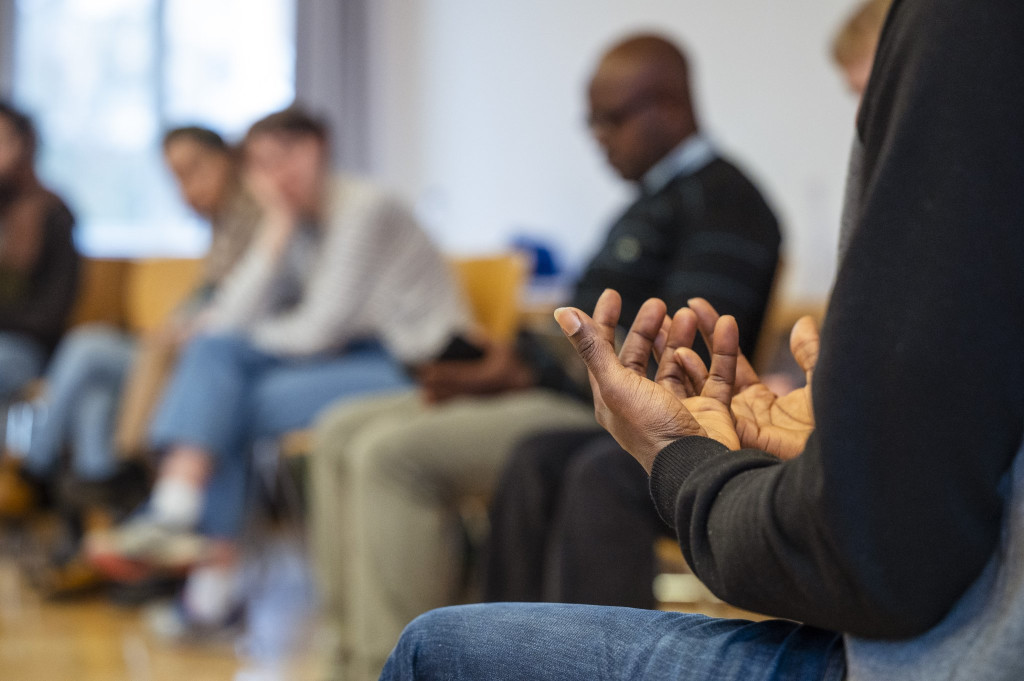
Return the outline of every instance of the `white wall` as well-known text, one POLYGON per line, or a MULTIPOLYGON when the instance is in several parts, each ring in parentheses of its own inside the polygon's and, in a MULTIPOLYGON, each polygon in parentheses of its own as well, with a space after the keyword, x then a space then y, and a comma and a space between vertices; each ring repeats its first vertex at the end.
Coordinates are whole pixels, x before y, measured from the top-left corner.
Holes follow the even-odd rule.
POLYGON ((791 298, 819 298, 827 292, 832 274, 846 160, 856 107, 827 58, 832 31, 851 8, 850 0, 466 0, 374 0, 371 18, 371 168, 412 201, 447 249, 468 252, 500 249, 513 233, 525 231, 550 237, 570 256, 571 264, 580 265, 631 191, 606 168, 584 128, 584 85, 597 58, 612 41, 635 29, 656 29, 682 40, 692 57, 700 112, 707 132, 760 183, 784 223, 789 271, 784 289, 791 298))

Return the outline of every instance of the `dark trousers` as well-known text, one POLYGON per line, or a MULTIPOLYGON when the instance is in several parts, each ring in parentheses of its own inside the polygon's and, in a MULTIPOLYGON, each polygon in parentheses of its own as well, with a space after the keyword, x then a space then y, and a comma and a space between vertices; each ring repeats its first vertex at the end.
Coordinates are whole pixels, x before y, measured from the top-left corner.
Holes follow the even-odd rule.
POLYGON ((650 499, 647 475, 640 465, 603 430, 550 431, 528 439, 518 446, 503 472, 491 508, 491 538, 485 566, 484 595, 488 601, 541 601, 654 608, 652 585, 656 567, 653 546, 655 538, 672 532, 659 518, 650 499))

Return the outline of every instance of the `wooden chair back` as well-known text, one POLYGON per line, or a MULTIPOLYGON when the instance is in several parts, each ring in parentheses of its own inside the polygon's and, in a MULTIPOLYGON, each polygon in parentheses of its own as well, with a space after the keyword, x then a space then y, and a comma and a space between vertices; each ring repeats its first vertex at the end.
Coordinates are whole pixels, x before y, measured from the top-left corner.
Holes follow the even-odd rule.
POLYGON ((465 295, 476 320, 496 340, 509 340, 514 338, 519 326, 522 293, 527 277, 528 264, 526 258, 517 252, 486 256, 452 258, 451 263, 457 279, 465 295))

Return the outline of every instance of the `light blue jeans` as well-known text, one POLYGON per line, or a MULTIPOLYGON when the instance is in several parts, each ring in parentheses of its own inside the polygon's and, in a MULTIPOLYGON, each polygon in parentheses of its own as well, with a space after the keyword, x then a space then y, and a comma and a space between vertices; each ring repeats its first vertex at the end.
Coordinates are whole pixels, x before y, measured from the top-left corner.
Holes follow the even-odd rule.
POLYGON ((0 332, 0 402, 6 402, 17 396, 18 392, 34 379, 40 376, 46 359, 46 351, 41 344, 24 334, 13 332, 0 332))
POLYGON ((135 357, 135 342, 131 337, 112 327, 97 324, 77 328, 63 339, 57 349, 46 374, 46 394, 24 462, 26 469, 39 478, 48 478, 54 473, 64 444, 70 447, 72 472, 81 479, 96 481, 109 478, 117 471, 117 457, 113 447, 113 437, 122 388, 135 357))
POLYGON ((779 619, 756 623, 743 620, 714 619, 700 615, 600 606, 553 604, 500 603, 445 608, 422 615, 408 626, 382 672, 381 681, 520 681, 840 681, 845 675, 842 636, 779 619))
POLYGON ((298 359, 282 358, 261 351, 240 335, 218 335, 197 337, 186 346, 156 414, 150 434, 151 443, 157 451, 166 451, 176 445, 196 446, 206 451, 214 458, 214 470, 206 494, 206 502, 200 527, 203 533, 214 537, 237 539, 244 525, 251 454, 255 442, 308 426, 321 410, 341 399, 400 389, 411 383, 401 366, 376 342, 354 344, 341 354, 298 359))

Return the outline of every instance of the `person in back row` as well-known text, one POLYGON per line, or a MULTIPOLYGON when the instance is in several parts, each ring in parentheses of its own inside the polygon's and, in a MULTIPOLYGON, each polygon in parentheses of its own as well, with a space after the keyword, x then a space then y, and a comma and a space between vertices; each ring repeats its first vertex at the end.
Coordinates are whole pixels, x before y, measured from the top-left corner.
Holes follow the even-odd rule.
POLYGON ((833 61, 842 71, 845 80, 851 92, 861 96, 866 88, 871 71, 882 27, 893 0, 866 0, 856 8, 833 39, 831 49, 833 61))
MULTIPOLYGON (((484 579, 484 598, 489 601, 542 601, 649 608, 656 606, 653 584, 657 569, 656 538, 675 536, 660 518, 651 502, 644 473, 605 430, 597 430, 542 433, 527 439, 516 448, 503 472, 490 508, 490 533, 484 579)), ((882 26, 891 0, 868 0, 844 23, 833 42, 833 58, 858 96, 866 85, 882 26)), ((742 345, 750 353, 755 346, 742 345)))
MULTIPOLYGON (((100 506, 123 513, 147 494, 148 482, 142 461, 124 461, 129 452, 115 443, 115 425, 127 399, 121 395, 159 354, 161 365, 170 366, 177 348, 204 325, 217 319, 216 291, 247 246, 259 218, 258 208, 249 193, 243 190, 234 151, 215 131, 198 127, 181 127, 166 132, 162 144, 164 156, 185 201, 200 216, 210 221, 211 246, 203 261, 199 285, 163 324, 139 339, 124 330, 100 323, 78 326, 63 338, 47 371, 43 394, 33 402, 32 436, 21 461, 23 485, 38 497, 57 480, 64 451, 70 453, 70 475, 64 480, 59 497, 63 507, 100 506)), ((63 575, 83 575, 77 556, 61 556, 55 570, 39 582, 53 595, 63 595, 64 589, 92 584, 94 580, 64 579, 63 575)), ((160 383, 147 376, 150 391, 159 393, 160 383)), ((143 396, 135 390, 131 406, 135 408, 143 396)), ((0 492, 0 509, 11 506, 0 492)))
MULTIPOLYGON (((458 508, 467 498, 490 495, 500 470, 515 443, 535 431, 561 427, 594 428, 591 410, 579 402, 566 365, 543 351, 536 337, 525 335, 516 346, 486 340, 483 360, 430 364, 420 372, 421 391, 345 405, 329 413, 318 423, 313 459, 312 517, 317 567, 329 616, 339 628, 338 679, 375 679, 401 628, 421 611, 458 600, 466 546, 458 508)), ((660 36, 642 35, 627 39, 605 55, 590 85, 590 129, 616 172, 638 188, 638 197, 615 222, 576 286, 573 304, 593 305, 606 286, 624 291, 623 321, 629 322, 647 296, 660 294, 678 305, 699 294, 746 321, 746 342, 754 343, 775 272, 780 236, 776 219, 758 191, 735 166, 722 158, 697 128, 686 60, 678 48, 660 36)))
POLYGON ((329 145, 327 130, 318 120, 298 108, 289 108, 254 123, 242 144, 249 186, 262 208, 263 221, 251 247, 229 276, 221 299, 227 311, 187 345, 155 417, 150 444, 163 455, 152 496, 140 513, 108 535, 97 537, 91 552, 94 560, 112 575, 130 576, 140 567, 203 558, 207 562, 191 574, 183 597, 186 620, 209 625, 225 622, 240 603, 235 571, 246 505, 247 472, 253 442, 306 426, 323 406, 344 397, 391 390, 408 385, 405 367, 419 365, 437 356, 471 326, 468 311, 443 258, 404 206, 367 182, 347 176, 332 176, 328 169, 329 145), (197 530, 213 544, 198 541, 197 530))
POLYGON ((4 405, 41 373, 50 354, 65 330, 78 287, 79 258, 73 242, 74 217, 63 201, 41 184, 36 175, 34 165, 38 142, 35 127, 29 117, 8 103, 0 101, 0 405, 4 405))

